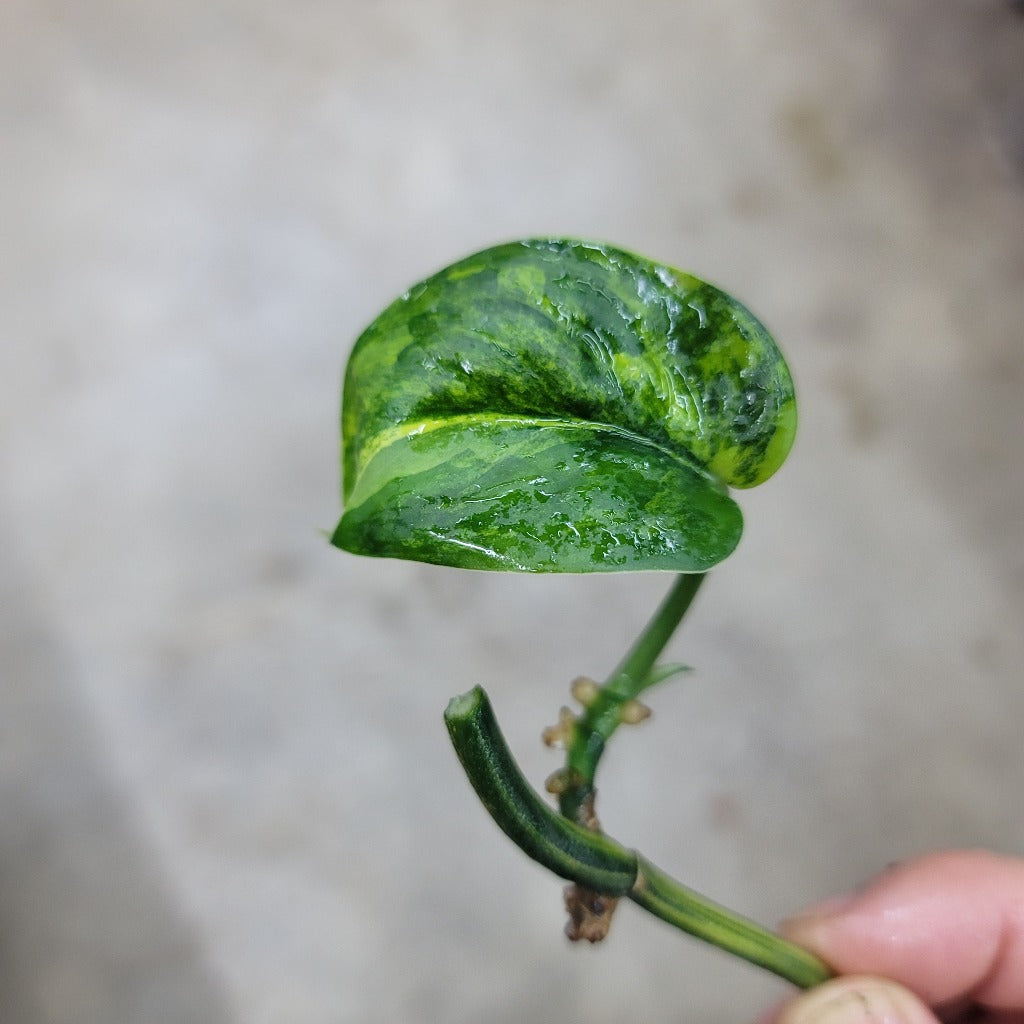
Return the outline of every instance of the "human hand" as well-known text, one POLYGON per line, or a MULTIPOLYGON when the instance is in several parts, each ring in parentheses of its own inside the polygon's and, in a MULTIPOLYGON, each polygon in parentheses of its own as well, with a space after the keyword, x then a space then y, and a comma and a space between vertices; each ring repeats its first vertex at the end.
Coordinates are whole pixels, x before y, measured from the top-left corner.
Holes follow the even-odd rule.
POLYGON ((1024 1024, 1024 861, 979 851, 938 853, 895 866, 853 894, 812 908, 782 925, 783 935, 821 956, 840 976, 799 996, 765 1016, 759 1024, 930 1024, 975 1021, 1024 1024))

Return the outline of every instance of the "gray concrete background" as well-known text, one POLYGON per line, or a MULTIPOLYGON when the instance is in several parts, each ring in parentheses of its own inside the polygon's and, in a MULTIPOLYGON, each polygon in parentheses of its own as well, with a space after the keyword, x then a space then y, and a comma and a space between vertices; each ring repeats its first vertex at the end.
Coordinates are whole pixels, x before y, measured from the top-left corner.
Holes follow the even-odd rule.
POLYGON ((400 289, 460 255, 508 237, 557 232, 612 240, 709 277, 738 294, 776 330, 799 382, 803 428, 790 462, 768 486, 742 497, 749 526, 738 554, 714 574, 672 651, 699 671, 652 696, 655 718, 612 748, 601 790, 605 827, 699 889, 767 922, 925 848, 975 844, 1023 854, 1024 474, 1024 17, 998 0, 862 2, 336 2, 5 0, 0 18, 0 261, 0 593, 0 1019, 21 1024, 500 1022, 737 1021, 785 988, 625 907, 603 948, 566 945, 557 883, 498 836, 460 778, 439 717, 449 695, 485 681, 526 771, 539 783, 558 761, 537 742, 575 674, 607 671, 667 586, 663 577, 521 579, 355 559, 329 549, 321 534, 338 516, 336 424, 340 369, 355 334, 400 289))

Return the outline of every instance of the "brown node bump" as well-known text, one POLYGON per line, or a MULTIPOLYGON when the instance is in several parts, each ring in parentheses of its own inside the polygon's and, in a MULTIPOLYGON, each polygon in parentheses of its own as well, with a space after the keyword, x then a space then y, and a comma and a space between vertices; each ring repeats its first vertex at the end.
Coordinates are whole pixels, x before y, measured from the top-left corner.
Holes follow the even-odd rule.
POLYGON ((541 734, 542 742, 548 747, 566 747, 571 741, 576 722, 576 718, 568 707, 563 706, 559 712, 559 720, 556 725, 545 728, 541 734))
POLYGON ((566 936, 573 942, 584 940, 594 943, 603 940, 607 936, 618 899, 598 893, 575 884, 563 889, 566 908, 570 917, 565 929, 566 936))

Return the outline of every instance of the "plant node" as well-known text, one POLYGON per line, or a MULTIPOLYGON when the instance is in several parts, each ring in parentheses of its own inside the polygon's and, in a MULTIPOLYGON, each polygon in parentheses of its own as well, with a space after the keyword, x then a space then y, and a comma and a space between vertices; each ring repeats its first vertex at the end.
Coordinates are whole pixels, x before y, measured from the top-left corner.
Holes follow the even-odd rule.
POLYGON ((597 698, 600 692, 600 685, 594 680, 585 676, 579 676, 571 683, 571 691, 572 695, 582 707, 589 708, 597 698))
POLYGON ((575 884, 566 887, 563 891, 566 909, 570 917, 564 930, 567 937, 574 942, 583 940, 595 943, 604 939, 609 931, 613 914, 618 902, 617 898, 604 895, 575 884))
POLYGON ((623 724, 630 725, 635 725, 642 722, 651 716, 651 710, 648 706, 637 700, 632 699, 625 702, 620 709, 620 719, 623 724))
POLYGON ((570 769, 563 767, 550 774, 545 782, 545 791, 554 796, 558 796, 580 785, 581 780, 578 774, 570 769))
POLYGON ((595 801, 596 803, 596 790, 591 789, 586 794, 582 800, 577 815, 577 822, 590 831, 600 833, 602 830, 600 822, 596 814, 595 801))
POLYGON ((542 742, 549 747, 565 748, 569 746, 573 738, 577 720, 575 716, 569 708, 563 706, 559 712, 559 719, 556 725, 545 728, 541 733, 542 742))

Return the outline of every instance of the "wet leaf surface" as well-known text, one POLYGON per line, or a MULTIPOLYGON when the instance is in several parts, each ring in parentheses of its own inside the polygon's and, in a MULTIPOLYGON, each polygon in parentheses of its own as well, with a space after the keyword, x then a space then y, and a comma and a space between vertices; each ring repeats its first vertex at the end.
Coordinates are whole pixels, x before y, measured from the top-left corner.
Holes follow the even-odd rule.
POLYGON ((355 553, 406 558, 466 568, 567 572, 649 569, 701 572, 727 557, 739 540, 743 519, 727 488, 753 486, 773 474, 789 452, 797 421, 790 373, 771 337, 746 308, 707 282, 611 246, 564 240, 529 240, 498 246, 462 260, 409 290, 382 313, 358 339, 347 368, 342 415, 345 512, 332 541, 355 553))

